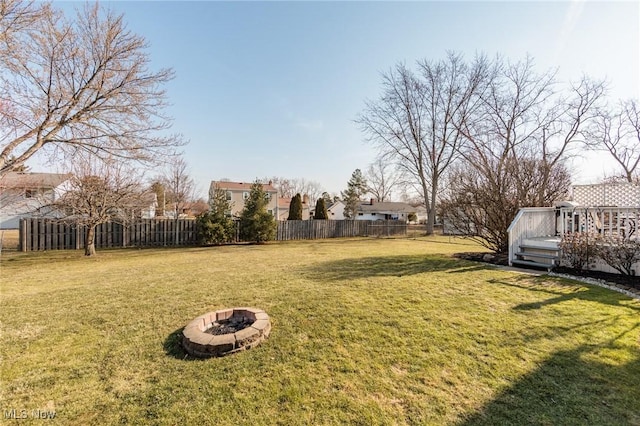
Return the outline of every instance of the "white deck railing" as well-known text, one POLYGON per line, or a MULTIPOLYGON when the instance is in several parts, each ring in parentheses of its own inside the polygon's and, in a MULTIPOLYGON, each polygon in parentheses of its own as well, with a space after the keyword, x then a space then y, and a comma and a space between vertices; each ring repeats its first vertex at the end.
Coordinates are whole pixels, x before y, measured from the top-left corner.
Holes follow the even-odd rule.
POLYGON ((568 232, 589 232, 604 235, 620 236, 626 239, 640 237, 640 208, 626 207, 577 207, 575 208, 561 208, 558 220, 558 234, 562 235, 568 232))

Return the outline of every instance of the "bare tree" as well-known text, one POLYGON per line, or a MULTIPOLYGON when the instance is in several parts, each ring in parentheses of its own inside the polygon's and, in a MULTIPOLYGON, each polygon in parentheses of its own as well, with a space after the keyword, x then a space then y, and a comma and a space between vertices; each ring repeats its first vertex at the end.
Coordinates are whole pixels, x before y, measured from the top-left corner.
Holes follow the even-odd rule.
POLYGON ((262 179, 261 182, 266 183, 270 182, 273 186, 278 192, 278 197, 289 198, 293 197, 295 194, 292 183, 291 183, 290 179, 284 177, 275 176, 262 179))
POLYGON ((126 222, 139 215, 140 210, 146 206, 148 198, 142 190, 142 177, 126 163, 116 159, 99 159, 85 155, 76 157, 71 168, 72 177, 67 192, 54 203, 58 210, 66 213, 66 219, 87 227, 85 250, 85 256, 95 256, 95 232, 98 225, 111 221, 126 222))
POLYGON ((418 74, 401 64, 383 76, 383 92, 378 100, 367 102, 365 109, 357 121, 371 142, 377 146, 382 154, 394 159, 405 174, 415 185, 428 213, 427 233, 432 234, 435 221, 437 196, 441 188, 441 181, 446 171, 456 158, 463 139, 458 124, 464 122, 474 106, 470 102, 473 94, 481 88, 487 77, 489 63, 482 57, 478 57, 471 65, 467 64, 459 54, 449 53, 446 59, 440 62, 422 61, 418 63, 418 74))
POLYGON ((628 182, 637 181, 640 177, 640 107, 636 99, 630 99, 626 101, 620 101, 615 109, 601 108, 588 133, 590 142, 592 147, 608 152, 620 166, 622 170, 622 177, 628 182))
MULTIPOLYGON (((170 203, 172 207, 174 221, 177 222, 186 206, 195 200, 195 183, 189 173, 187 164, 182 156, 176 155, 169 158, 166 169, 164 173, 159 180, 164 188, 166 201, 170 203)), ((175 231, 174 237, 176 245, 178 241, 178 227, 174 226, 175 231)))
POLYGON ((547 206, 565 194, 571 180, 565 165, 566 160, 583 140, 584 127, 593 117, 597 106, 604 93, 604 84, 584 78, 577 84, 572 85, 568 96, 559 88, 553 72, 535 73, 532 58, 528 57, 524 61, 509 63, 498 58, 494 61, 493 72, 485 90, 476 93, 478 108, 469 120, 462 122, 460 129, 466 140, 461 151, 466 162, 452 174, 446 202, 447 219, 457 229, 475 235, 481 243, 498 252, 506 250, 508 242, 507 229, 520 207, 547 206))
POLYGON ((303 178, 289 178, 274 176, 274 177, 262 179, 261 182, 271 182, 274 187, 278 192, 278 197, 293 198, 296 194, 307 195, 309 198, 309 205, 315 205, 316 200, 321 197, 324 190, 318 182, 307 180, 303 178))
POLYGON ((394 166, 390 164, 385 158, 379 158, 371 164, 367 170, 365 177, 367 184, 367 191, 379 202, 390 201, 392 193, 401 181, 401 175, 394 170, 394 166))
POLYGON ((163 112, 166 106, 164 86, 173 76, 172 70, 150 71, 150 60, 145 39, 129 31, 126 27, 122 16, 101 9, 98 4, 89 4, 77 13, 75 20, 66 19, 60 12, 47 5, 11 0, 0 0, 0 28, 2 51, 0 58, 0 176, 23 164, 37 152, 43 151, 55 158, 65 155, 72 156, 83 152, 105 159, 117 157, 142 161, 152 161, 164 155, 172 148, 182 143, 178 136, 158 136, 171 125, 169 119, 163 112))
POLYGON ((22 32, 30 30, 35 22, 43 18, 52 13, 50 6, 46 3, 32 1, 12 0, 0 0, 0 55, 5 57, 11 55, 13 50, 16 46, 16 40, 22 32))

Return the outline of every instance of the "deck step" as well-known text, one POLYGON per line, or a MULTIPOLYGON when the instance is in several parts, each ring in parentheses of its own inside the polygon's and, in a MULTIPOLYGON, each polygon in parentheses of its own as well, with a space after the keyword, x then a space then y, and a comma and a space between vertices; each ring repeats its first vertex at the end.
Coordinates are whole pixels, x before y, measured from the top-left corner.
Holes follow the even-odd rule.
POLYGON ((555 265, 537 262, 533 261, 517 259, 513 259, 512 262, 513 265, 520 265, 539 268, 543 268, 549 270, 551 270, 555 265))
POLYGON ((540 258, 557 260, 559 258, 558 255, 542 253, 537 253, 529 252, 523 251, 525 252, 516 252, 515 255, 518 256, 523 256, 540 258))
POLYGON ((522 244, 518 246, 524 250, 529 249, 554 252, 558 252, 561 250, 557 247, 553 248, 553 247, 524 244, 522 244))

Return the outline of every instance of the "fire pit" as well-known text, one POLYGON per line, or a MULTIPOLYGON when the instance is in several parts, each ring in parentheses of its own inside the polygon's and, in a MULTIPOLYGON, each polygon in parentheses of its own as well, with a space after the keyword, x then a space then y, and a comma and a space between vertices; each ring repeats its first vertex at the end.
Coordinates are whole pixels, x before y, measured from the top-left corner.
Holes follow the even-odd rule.
POLYGON ((183 331, 183 337, 182 344, 187 353, 193 356, 202 358, 227 355, 257 346, 270 335, 271 325, 269 317, 262 309, 244 307, 214 311, 204 314, 196 318, 187 325, 183 331))

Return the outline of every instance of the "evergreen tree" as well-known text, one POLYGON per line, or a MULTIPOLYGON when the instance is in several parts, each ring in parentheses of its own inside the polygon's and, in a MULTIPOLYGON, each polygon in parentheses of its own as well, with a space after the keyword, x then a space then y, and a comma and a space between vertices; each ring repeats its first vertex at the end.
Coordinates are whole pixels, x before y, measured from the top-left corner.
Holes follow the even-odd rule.
POLYGON ((234 241, 235 231, 235 224, 230 215, 232 206, 230 201, 226 198, 226 192, 220 188, 216 188, 211 196, 209 213, 208 211, 197 217, 198 231, 198 237, 201 244, 207 245, 211 244, 218 245, 234 241))
POLYGON ((252 241, 258 243, 266 242, 275 238, 276 224, 274 217, 267 210, 267 206, 269 202, 269 195, 265 192, 261 183, 257 181, 252 184, 248 198, 245 202, 245 206, 240 217, 240 236, 243 241, 252 241))
POLYGON ((346 190, 341 192, 342 198, 345 205, 344 214, 346 218, 353 219, 356 213, 359 204, 363 195, 367 194, 367 183, 360 169, 356 169, 348 182, 346 190))
POLYGON ((302 220, 302 197, 298 192, 291 200, 289 211, 288 220, 302 220))
POLYGON ((317 201, 315 209, 314 219, 323 220, 329 219, 328 218, 328 213, 326 205, 325 200, 324 198, 321 198, 317 201))

